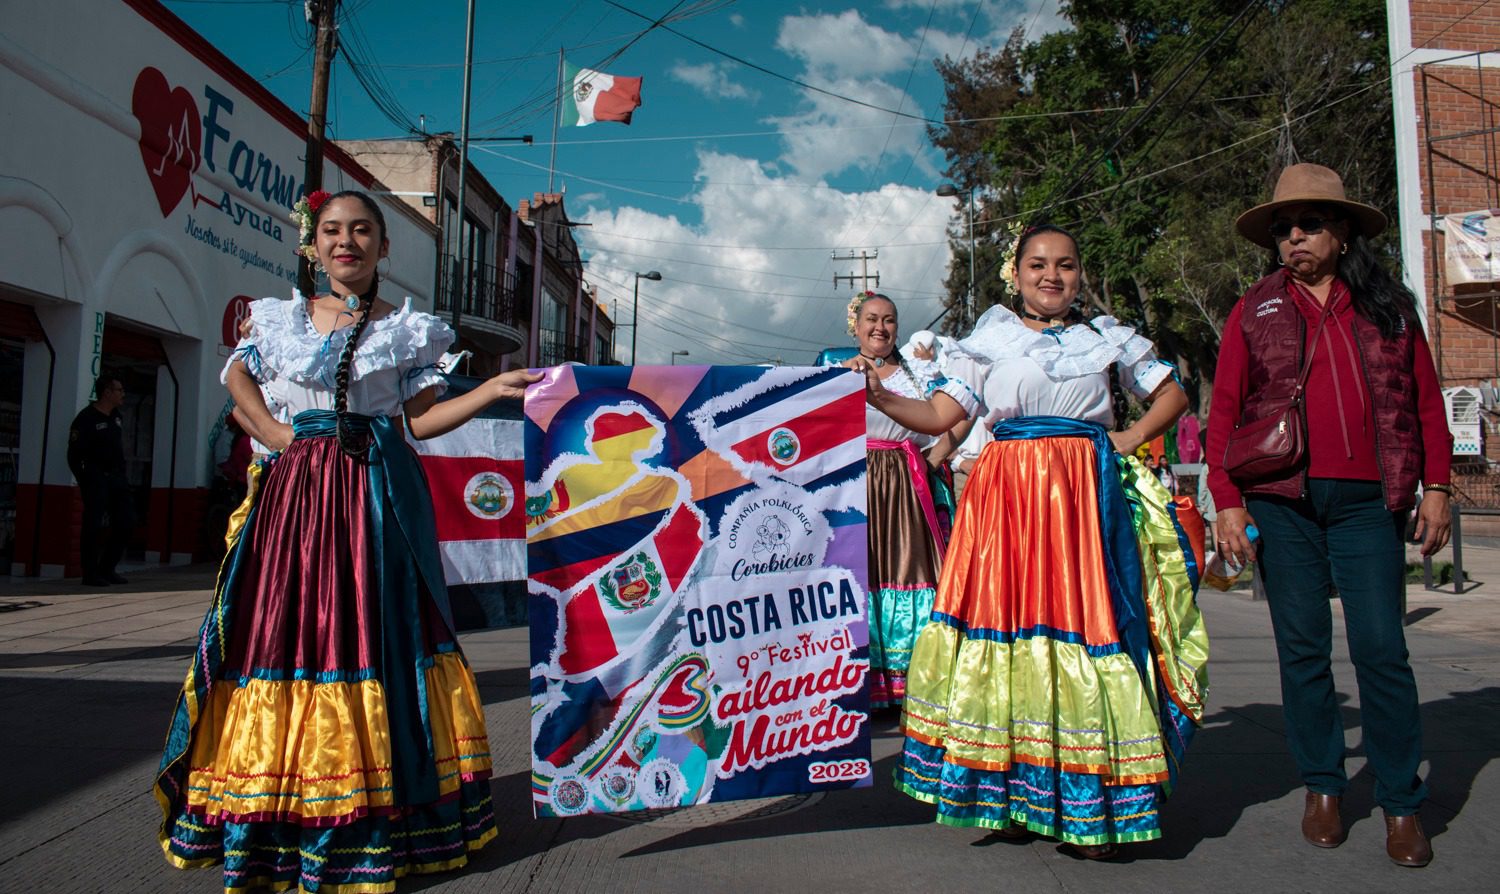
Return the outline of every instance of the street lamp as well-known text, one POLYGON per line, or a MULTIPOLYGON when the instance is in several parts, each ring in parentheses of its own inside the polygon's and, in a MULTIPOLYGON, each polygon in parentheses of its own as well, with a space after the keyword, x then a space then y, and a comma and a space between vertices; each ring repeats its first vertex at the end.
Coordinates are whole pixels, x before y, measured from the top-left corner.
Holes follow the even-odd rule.
POLYGON ((969 282, 967 294, 965 312, 967 317, 972 320, 974 316, 975 293, 974 268, 975 247, 974 228, 974 189, 961 190, 953 184, 945 183, 936 188, 936 195, 943 197, 955 197, 961 194, 966 195, 968 207, 968 231, 970 247, 969 260, 969 282))
POLYGON ((651 281, 659 281, 663 278, 658 271, 653 270, 646 273, 636 272, 634 286, 632 336, 632 366, 636 365, 636 347, 639 328, 638 312, 639 300, 639 283, 642 278, 651 281))
POLYGON ((671 365, 675 365, 675 360, 677 356, 688 356, 689 352, 686 350, 675 350, 671 352, 671 365))

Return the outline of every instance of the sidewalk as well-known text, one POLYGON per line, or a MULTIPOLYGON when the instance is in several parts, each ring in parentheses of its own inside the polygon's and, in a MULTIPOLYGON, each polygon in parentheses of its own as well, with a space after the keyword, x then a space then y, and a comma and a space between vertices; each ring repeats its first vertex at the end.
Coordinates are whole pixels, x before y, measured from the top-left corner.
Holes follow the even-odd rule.
MULTIPOLYGON (((1278 679, 1266 606, 1242 593, 1201 593, 1212 639, 1210 715, 1190 750, 1180 789, 1163 811, 1164 839, 1128 848, 1116 865, 1077 860, 1047 841, 1006 843, 981 831, 935 826, 931 808, 893 792, 888 780, 901 741, 892 716, 873 720, 876 786, 860 791, 709 806, 648 817, 591 817, 540 821, 530 818, 527 634, 524 629, 487 630, 462 636, 485 702, 496 772, 493 787, 501 836, 458 873, 403 880, 402 892, 686 891, 690 890, 860 892, 887 891, 1199 891, 1466 891, 1491 887, 1500 861, 1500 591, 1500 549, 1469 546, 1464 561, 1478 588, 1458 596, 1408 587, 1408 639, 1422 697, 1431 797, 1422 815, 1438 856, 1427 870, 1399 870, 1383 857, 1383 827, 1361 750, 1352 670, 1340 645, 1336 671, 1345 703, 1353 781, 1344 805, 1350 840, 1336 851, 1312 848, 1300 839, 1301 790, 1283 740, 1278 679)), ((168 868, 154 839, 160 813, 149 791, 169 714, 209 598, 213 569, 201 567, 132 573, 132 585, 95 590, 69 582, 0 582, 0 707, 7 721, 0 757, 0 890, 40 892, 207 892, 221 889, 217 870, 185 872, 168 868)))

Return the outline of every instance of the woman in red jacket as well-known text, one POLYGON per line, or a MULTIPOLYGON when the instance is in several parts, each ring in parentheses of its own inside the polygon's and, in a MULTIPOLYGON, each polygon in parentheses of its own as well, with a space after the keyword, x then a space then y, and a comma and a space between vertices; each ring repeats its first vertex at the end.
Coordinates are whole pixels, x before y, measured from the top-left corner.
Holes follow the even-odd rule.
POLYGON ((1339 174, 1322 166, 1298 163, 1282 171, 1272 201, 1252 208, 1236 221, 1240 235, 1271 250, 1271 273, 1251 287, 1232 311, 1224 329, 1208 427, 1209 482, 1217 509, 1218 548, 1243 562, 1253 554, 1246 526, 1259 529, 1259 566, 1267 590, 1279 661, 1288 740, 1307 789, 1302 835, 1316 847, 1337 847, 1346 837, 1338 807, 1346 786, 1344 733, 1331 671, 1330 586, 1338 589, 1359 690, 1364 743, 1386 820, 1388 856, 1400 866, 1420 867, 1431 861, 1431 849, 1416 814, 1427 792, 1417 770, 1422 757, 1418 697, 1402 627, 1406 517, 1422 484, 1416 531, 1426 556, 1444 547, 1449 535, 1451 442, 1436 374, 1411 292, 1382 268, 1368 241, 1385 227, 1385 216, 1370 206, 1347 199, 1339 174), (1305 450, 1300 464, 1266 474, 1226 472, 1226 450, 1233 430, 1280 411, 1304 377, 1305 450))

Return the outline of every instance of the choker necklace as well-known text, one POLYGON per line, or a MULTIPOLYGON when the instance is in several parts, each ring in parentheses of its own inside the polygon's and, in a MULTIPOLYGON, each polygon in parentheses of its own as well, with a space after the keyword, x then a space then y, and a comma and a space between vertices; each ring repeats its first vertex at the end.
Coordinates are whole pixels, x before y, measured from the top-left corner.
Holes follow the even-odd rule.
POLYGON ((867 355, 860 351, 858 355, 872 361, 876 368, 881 368, 888 362, 886 358, 867 355))
MULTIPOLYGON (((352 312, 360 308, 361 305, 365 303, 367 299, 372 303, 378 289, 378 279, 370 288, 367 292, 361 295, 350 294, 342 297, 343 302, 348 310, 352 312)), ((340 296, 330 288, 330 295, 336 298, 340 296)))
POLYGON ((1060 324, 1064 327, 1081 319, 1081 313, 1071 306, 1062 316, 1046 316, 1032 313, 1023 307, 1018 313, 1022 317, 1052 326, 1060 324))

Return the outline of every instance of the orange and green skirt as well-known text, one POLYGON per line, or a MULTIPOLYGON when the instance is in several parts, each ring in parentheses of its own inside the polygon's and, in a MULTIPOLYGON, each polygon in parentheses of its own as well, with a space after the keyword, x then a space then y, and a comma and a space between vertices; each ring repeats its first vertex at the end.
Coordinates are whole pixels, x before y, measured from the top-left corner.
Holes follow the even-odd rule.
POLYGON ((1055 416, 1003 421, 977 461, 961 500, 931 618, 914 645, 903 717, 904 748, 895 776, 900 790, 937 806, 939 823, 1000 829, 1018 825, 1071 843, 1091 845, 1159 838, 1159 812, 1202 713, 1206 687, 1207 636, 1196 603, 1197 567, 1180 507, 1138 461, 1116 455, 1102 426, 1055 416))

